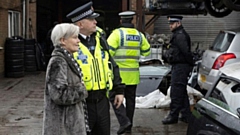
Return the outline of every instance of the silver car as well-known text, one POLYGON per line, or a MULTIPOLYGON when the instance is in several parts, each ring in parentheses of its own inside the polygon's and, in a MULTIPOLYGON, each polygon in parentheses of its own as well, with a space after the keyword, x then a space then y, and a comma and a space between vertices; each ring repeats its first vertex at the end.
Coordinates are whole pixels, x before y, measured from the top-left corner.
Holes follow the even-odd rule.
POLYGON ((198 79, 198 83, 201 89, 207 90, 211 89, 219 77, 221 73, 218 69, 222 67, 225 65, 233 63, 240 61, 240 29, 234 29, 236 30, 232 30, 220 31, 219 33, 215 39, 211 47, 203 53, 202 62, 199 69, 198 79))
POLYGON ((240 98, 240 62, 226 65, 222 68, 218 69, 222 72, 222 74, 216 83, 213 88, 208 90, 204 98, 200 99, 194 106, 192 112, 192 116, 189 121, 187 135, 240 135, 240 98))

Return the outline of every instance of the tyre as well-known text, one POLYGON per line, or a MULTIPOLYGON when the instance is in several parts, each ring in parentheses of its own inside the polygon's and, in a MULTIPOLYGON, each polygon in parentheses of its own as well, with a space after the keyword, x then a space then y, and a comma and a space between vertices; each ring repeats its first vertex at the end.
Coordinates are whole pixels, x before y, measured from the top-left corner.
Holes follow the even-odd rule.
POLYGON ((24 53, 7 53, 5 57, 5 60, 20 59, 24 59, 24 53))
POLYGON ((28 72, 33 72, 37 71, 37 67, 35 66, 25 66, 25 71, 28 72))
POLYGON ((24 49, 27 50, 35 50, 35 45, 24 45, 24 49))
POLYGON ((5 66, 5 76, 8 77, 12 77, 14 78, 19 77, 23 77, 24 75, 24 40, 22 38, 18 37, 14 37, 12 38, 8 38, 6 39, 5 50, 5 60, 4 58, 5 66))
POLYGON ((35 39, 25 39, 24 41, 25 43, 23 44, 28 45, 35 45, 35 41, 36 43, 35 39))
POLYGON ((21 72, 5 72, 5 76, 7 77, 11 77, 16 78, 23 77, 25 75, 24 71, 19 71, 21 72))
POLYGON ((22 46, 15 47, 9 46, 5 48, 7 54, 10 53, 23 53, 24 51, 24 47, 22 46))
POLYGON ((35 55, 35 51, 33 50, 25 50, 24 54, 25 52, 25 56, 31 55, 35 55))
POLYGON ((218 18, 227 16, 228 15, 233 11, 229 9, 223 4, 224 3, 220 0, 206 0, 205 3, 205 7, 209 14, 215 17, 219 17, 218 18))
POLYGON ((6 47, 4 48, 15 47, 19 47, 19 46, 23 47, 24 45, 24 40, 20 39, 7 38, 6 41, 6 47))
POLYGON ((25 55, 25 61, 34 61, 35 63, 36 60, 35 55, 25 55))
POLYGON ((25 55, 35 55, 35 51, 33 50, 25 50, 25 55))
POLYGON ((35 50, 35 43, 36 43, 35 39, 25 39, 25 41, 24 45, 25 51, 28 50, 35 50))
POLYGON ((222 1, 226 7, 232 10, 236 11, 240 11, 240 0, 222 0, 222 1))
POLYGON ((9 60, 5 60, 5 65, 9 66, 22 65, 24 64, 24 60, 22 59, 7 59, 9 60))
POLYGON ((8 72, 20 72, 24 71, 24 66, 22 65, 18 65, 14 66, 6 66, 5 71, 8 72))
POLYGON ((36 66, 36 62, 34 61, 25 61, 24 64, 26 66, 36 66))

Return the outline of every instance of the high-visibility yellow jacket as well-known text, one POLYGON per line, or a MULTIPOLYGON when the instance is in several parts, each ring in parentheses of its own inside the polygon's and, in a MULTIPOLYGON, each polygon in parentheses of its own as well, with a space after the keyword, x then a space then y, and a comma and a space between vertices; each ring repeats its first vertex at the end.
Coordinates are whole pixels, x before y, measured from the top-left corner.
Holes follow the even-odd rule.
POLYGON ((96 35, 95 40, 96 38, 96 44, 94 53, 94 57, 91 53, 87 47, 81 43, 79 43, 79 51, 74 53, 73 55, 74 57, 80 65, 81 69, 82 69, 83 79, 84 82, 87 90, 102 90, 104 89, 111 90, 113 86, 113 73, 109 66, 109 56, 108 52, 101 49, 103 47, 101 47, 99 38, 96 35))
POLYGON ((96 25, 96 29, 101 35, 102 33, 102 37, 103 35, 105 39, 106 37, 106 32, 101 28, 97 26, 96 25))
POLYGON ((134 85, 138 84, 140 80, 139 65, 139 59, 141 55, 144 56, 148 56, 150 53, 150 45, 144 35, 140 32, 134 28, 127 28, 121 27, 121 28, 114 30, 110 35, 107 40, 108 43, 110 47, 110 52, 111 56, 113 56, 115 61, 119 67, 120 69, 120 73, 122 80, 122 82, 126 84, 127 85, 134 85))

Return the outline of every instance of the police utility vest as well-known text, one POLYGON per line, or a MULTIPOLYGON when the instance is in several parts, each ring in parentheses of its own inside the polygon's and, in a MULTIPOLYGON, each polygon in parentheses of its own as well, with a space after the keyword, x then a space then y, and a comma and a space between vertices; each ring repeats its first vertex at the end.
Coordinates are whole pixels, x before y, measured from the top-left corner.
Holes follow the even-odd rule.
POLYGON ((94 57, 91 53, 87 47, 81 43, 79 43, 79 51, 73 54, 75 59, 76 59, 82 70, 83 78, 82 78, 88 91, 95 90, 102 90, 106 89, 107 90, 111 90, 113 86, 113 73, 109 66, 109 56, 107 52, 103 50, 100 44, 99 36, 98 33, 95 37, 96 41, 96 44, 94 52, 94 57))
MULTIPOLYGON (((140 79, 139 64, 139 60, 140 56, 144 51, 141 52, 141 50, 142 42, 143 38, 141 33, 135 29, 131 28, 118 28, 120 29, 116 29, 113 36, 115 36, 119 37, 120 44, 116 47, 118 48, 113 48, 113 46, 110 47, 110 52, 118 66, 119 66, 121 78, 122 78, 122 82, 126 84, 127 85, 135 85, 139 83, 140 79), (115 32, 118 31, 120 32, 115 32)), ((144 49, 148 50, 146 53, 149 54, 149 50, 149 46, 144 49)), ((110 42, 111 42, 111 38, 107 40, 110 42)))

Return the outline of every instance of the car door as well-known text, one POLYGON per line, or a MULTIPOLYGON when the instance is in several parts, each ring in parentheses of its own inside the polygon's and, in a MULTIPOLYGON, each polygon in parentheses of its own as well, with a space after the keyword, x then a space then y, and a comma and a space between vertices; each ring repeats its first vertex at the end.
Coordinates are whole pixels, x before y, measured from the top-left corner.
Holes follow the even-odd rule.
POLYGON ((192 112, 193 116, 190 121, 187 133, 189 135, 239 135, 240 133, 240 128, 239 130, 240 125, 239 112, 236 110, 240 108, 240 81, 236 79, 229 77, 221 77, 217 82, 213 89, 209 91, 208 92, 205 97, 198 101, 194 108, 192 112))

